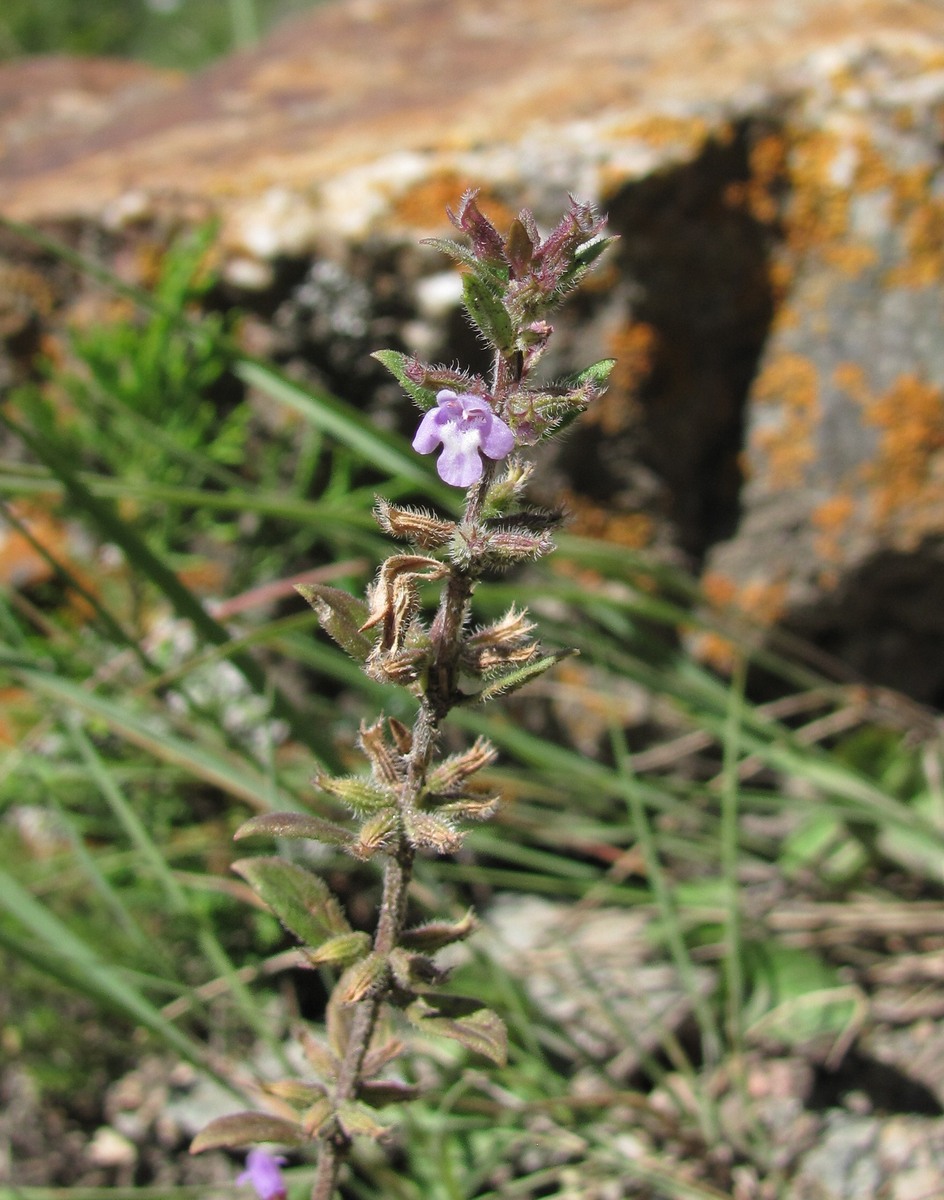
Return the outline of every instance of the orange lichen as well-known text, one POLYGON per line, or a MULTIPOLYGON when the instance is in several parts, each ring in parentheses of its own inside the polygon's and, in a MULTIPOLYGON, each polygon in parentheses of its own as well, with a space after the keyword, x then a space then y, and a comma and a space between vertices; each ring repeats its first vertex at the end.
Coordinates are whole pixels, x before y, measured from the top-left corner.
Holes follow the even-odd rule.
POLYGON ((735 601, 738 588, 736 581, 718 571, 707 571, 701 581, 701 588, 705 598, 709 604, 720 608, 727 607, 735 601))
MULTIPOLYGON (((774 624, 783 616, 787 606, 788 585, 786 581, 772 580, 752 580, 742 584, 717 571, 708 571, 701 581, 701 590, 708 604, 718 615, 741 613, 765 628, 774 624)), ((697 628, 688 635, 687 642, 693 655, 722 673, 730 673, 739 653, 736 642, 718 631, 697 628)))
POLYGON ((850 361, 839 363, 834 369, 832 378, 836 386, 847 393, 856 401, 863 404, 867 402, 870 397, 870 392, 867 384, 864 370, 860 364, 850 361))
POLYGON ((845 143, 832 133, 818 131, 800 138, 793 146, 788 160, 791 200, 787 213, 787 241, 793 253, 801 255, 813 248, 840 241, 846 236, 849 226, 849 190, 833 183, 831 176, 837 160, 846 149, 845 143))
POLYGON ((730 639, 716 632, 698 630, 687 639, 687 645, 694 658, 722 675, 732 675, 737 660, 738 653, 735 643, 730 639))
POLYGON ((814 251, 834 270, 854 277, 877 262, 876 250, 869 241, 855 237, 850 217, 852 197, 880 190, 893 191, 897 175, 865 134, 841 136, 833 132, 819 130, 801 135, 793 145, 787 159, 791 200, 786 210, 786 238, 789 249, 798 259, 814 251))
POLYGON ((747 582, 739 589, 737 604, 748 616, 766 626, 772 626, 783 616, 787 606, 788 585, 785 580, 766 580, 756 579, 747 582))
POLYGON ((585 418, 589 423, 598 425, 606 436, 612 436, 632 426, 639 418, 640 410, 636 397, 642 384, 651 373, 659 346, 659 333, 653 325, 643 322, 636 322, 621 326, 607 338, 607 354, 616 359, 616 365, 610 376, 606 393, 590 407, 585 418))
POLYGON ((728 184, 724 191, 724 202, 729 206, 743 210, 760 224, 773 225, 780 216, 780 193, 786 173, 787 143, 783 135, 771 133, 760 138, 750 147, 748 158, 749 178, 728 184))
POLYGON ((697 150, 710 137, 722 144, 727 144, 734 135, 729 124, 712 127, 704 117, 684 117, 668 114, 653 114, 622 123, 609 129, 611 135, 622 139, 642 141, 653 147, 662 148, 678 145, 692 151, 697 150))
POLYGON ((857 160, 852 187, 854 194, 860 195, 868 192, 885 190, 894 186, 899 174, 888 162, 874 143, 862 136, 855 139, 854 144, 857 156, 857 160))
POLYGON ((810 515, 810 522, 816 532, 814 539, 814 549, 818 558, 827 562, 841 561, 844 556, 844 538, 856 509, 856 505, 851 495, 840 492, 824 501, 814 509, 810 515))
POLYGON ((568 529, 575 534, 602 539, 610 543, 625 546, 632 549, 641 549, 651 545, 655 535, 655 523, 652 517, 642 512, 614 512, 570 490, 565 490, 562 496, 563 505, 568 515, 568 529))
POLYGON ((937 286, 944 275, 944 201, 933 197, 931 191, 932 180, 930 168, 922 167, 900 175, 896 182, 892 219, 903 232, 906 261, 890 270, 886 278, 886 286, 916 287, 937 286))
POLYGON ((494 194, 452 171, 444 171, 423 179, 399 195, 392 207, 391 214, 394 222, 416 229, 425 230, 442 226, 446 219, 445 215, 447 207, 455 210, 463 193, 473 187, 478 187, 479 194, 478 203, 483 212, 501 230, 507 229, 517 213, 494 194))
POLYGON ((901 376, 892 387, 865 406, 865 421, 880 431, 877 455, 863 470, 864 481, 869 487, 877 521, 885 522, 896 516, 904 521, 906 535, 916 538, 931 530, 939 532, 944 526, 944 479, 941 469, 944 464, 944 390, 910 373, 901 376))
POLYGON ((782 615, 785 608, 788 586, 786 581, 756 580, 741 583, 720 572, 708 571, 701 581, 701 589, 708 603, 718 610, 736 608, 765 624, 771 624, 782 615))
POLYGON ((815 460, 816 452, 813 438, 818 416, 818 377, 815 365, 806 357, 793 353, 782 353, 767 363, 756 381, 754 396, 756 404, 774 404, 779 408, 777 428, 762 428, 754 437, 754 449, 767 457, 766 476, 772 489, 783 489, 803 484, 806 468, 815 460))
POLYGON ((878 256, 876 249, 872 246, 864 243, 849 243, 841 245, 829 246, 823 249, 823 258, 826 263, 837 271, 848 277, 854 277, 859 275, 877 262, 878 256))

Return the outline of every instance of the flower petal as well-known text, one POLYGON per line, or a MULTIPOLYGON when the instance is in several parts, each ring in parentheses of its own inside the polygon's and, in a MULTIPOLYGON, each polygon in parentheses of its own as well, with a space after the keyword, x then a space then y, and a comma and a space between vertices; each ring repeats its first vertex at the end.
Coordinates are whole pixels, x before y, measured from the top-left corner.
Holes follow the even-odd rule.
POLYGON ((453 486, 466 488, 478 481, 482 474, 483 464, 478 451, 480 440, 480 430, 474 424, 471 428, 463 429, 458 426, 451 426, 443 440, 443 451, 437 463, 437 470, 443 481, 453 486))
POLYGON ((495 415, 491 414, 482 435, 480 446, 482 453, 494 460, 499 460, 505 458, 515 446, 515 435, 507 424, 495 415))
POLYGON ((281 1175, 280 1166, 287 1162, 282 1156, 274 1156, 262 1149, 256 1148, 250 1150, 246 1160, 246 1170, 239 1175, 236 1180, 237 1184, 250 1183, 260 1200, 284 1200, 287 1194, 285 1185, 281 1175))
POLYGON ((423 416, 412 443, 412 448, 421 454, 431 453, 443 440, 444 430, 450 419, 438 408, 430 410, 423 416))

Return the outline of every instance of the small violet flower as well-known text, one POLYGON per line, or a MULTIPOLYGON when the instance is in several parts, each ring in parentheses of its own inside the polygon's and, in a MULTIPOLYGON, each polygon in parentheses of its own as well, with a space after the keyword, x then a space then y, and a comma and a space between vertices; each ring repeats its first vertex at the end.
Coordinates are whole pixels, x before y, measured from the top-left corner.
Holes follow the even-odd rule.
POLYGON ((456 487, 467 488, 479 480, 484 470, 480 453, 493 460, 501 460, 509 454, 515 445, 515 437, 508 425, 494 414, 484 398, 470 394, 457 394, 450 390, 441 390, 436 397, 437 407, 428 411, 423 418, 412 443, 414 450, 421 454, 432 453, 441 442, 443 450, 437 464, 438 474, 446 483, 456 487))
POLYGON ((237 1184, 249 1183, 254 1188, 260 1200, 286 1200, 287 1192, 279 1167, 288 1160, 280 1156, 274 1156, 264 1150, 256 1148, 249 1151, 246 1160, 246 1170, 235 1179, 237 1184))

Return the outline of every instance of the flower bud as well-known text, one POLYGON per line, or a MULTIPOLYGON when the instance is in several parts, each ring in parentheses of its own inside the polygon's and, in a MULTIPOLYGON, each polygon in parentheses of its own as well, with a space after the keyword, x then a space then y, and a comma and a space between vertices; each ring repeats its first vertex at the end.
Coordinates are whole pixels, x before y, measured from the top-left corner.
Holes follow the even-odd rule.
POLYGON ((454 522, 438 518, 425 510, 394 507, 382 498, 378 498, 374 510, 375 517, 382 530, 392 536, 409 541, 425 550, 435 550, 449 543, 457 527, 454 522))

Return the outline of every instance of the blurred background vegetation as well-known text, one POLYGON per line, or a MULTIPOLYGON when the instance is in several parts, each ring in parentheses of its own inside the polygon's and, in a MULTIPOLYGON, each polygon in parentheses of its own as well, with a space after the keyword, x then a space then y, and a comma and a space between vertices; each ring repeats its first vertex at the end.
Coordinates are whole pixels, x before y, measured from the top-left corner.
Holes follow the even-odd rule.
POLYGON ((94 0, 6 0, 0 7, 0 61, 31 55, 50 54, 110 55, 138 59, 160 67, 194 70, 231 51, 254 42, 284 16, 314 7, 324 0, 94 0))

